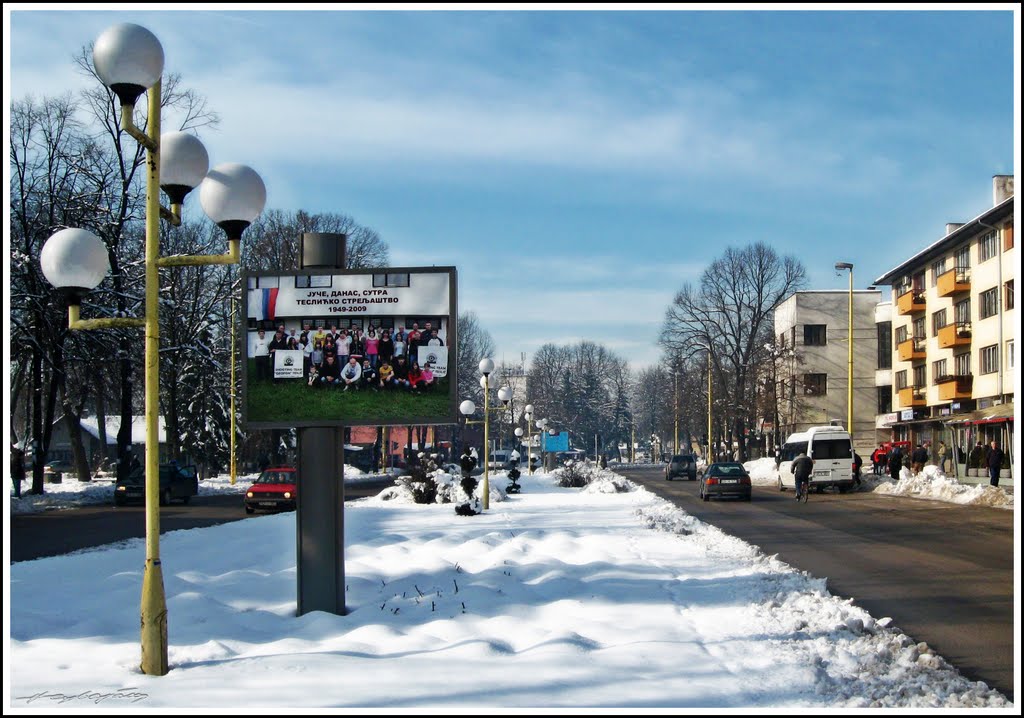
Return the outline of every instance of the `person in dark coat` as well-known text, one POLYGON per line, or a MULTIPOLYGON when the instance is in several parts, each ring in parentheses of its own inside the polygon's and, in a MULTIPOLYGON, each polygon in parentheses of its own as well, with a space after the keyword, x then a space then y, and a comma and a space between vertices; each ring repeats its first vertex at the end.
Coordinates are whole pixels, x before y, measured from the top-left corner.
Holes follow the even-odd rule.
POLYGON ((807 491, 810 487, 804 486, 809 481, 813 468, 813 460, 804 453, 800 453, 793 461, 791 465, 791 471, 795 477, 796 495, 797 500, 800 500, 802 493, 807 491))
POLYGON ((898 446, 893 446, 888 458, 888 466, 890 475, 894 481, 898 481, 900 476, 900 472, 903 465, 903 457, 901 448, 898 446))
POLYGON ((854 451, 852 464, 853 474, 853 478, 856 485, 860 487, 861 481, 861 477, 862 459, 858 453, 854 451))
POLYGON ((928 460, 928 449, 920 443, 918 443, 911 456, 911 467, 912 473, 916 475, 920 473, 923 469, 928 460))
POLYGON ((997 441, 993 439, 990 444, 990 449, 988 453, 988 468, 990 479, 990 485, 997 487, 999 484, 1000 473, 1004 456, 1004 452, 998 447, 997 441))

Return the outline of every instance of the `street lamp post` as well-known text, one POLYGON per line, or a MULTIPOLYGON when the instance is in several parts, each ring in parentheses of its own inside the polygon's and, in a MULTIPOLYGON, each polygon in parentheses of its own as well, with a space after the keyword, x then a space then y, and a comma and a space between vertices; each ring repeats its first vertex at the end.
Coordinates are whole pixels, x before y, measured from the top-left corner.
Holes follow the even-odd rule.
MULTIPOLYGON (((484 416, 483 420, 484 432, 483 460, 484 466, 484 475, 482 489, 482 508, 486 511, 489 507, 489 460, 490 456, 489 441, 489 375, 494 371, 494 362, 489 358, 484 358, 479 363, 479 369, 482 375, 480 381, 484 396, 484 416)), ((468 417, 475 412, 475 406, 471 400, 464 400, 460 406, 461 413, 468 417)), ((467 419, 467 424, 479 422, 472 422, 467 419)))
POLYGON ((836 271, 849 270, 849 292, 848 315, 848 385, 847 430, 852 437, 854 432, 853 421, 853 281, 853 263, 837 262, 835 266, 836 271))
POLYGON ((79 306, 85 294, 100 284, 109 270, 106 247, 98 237, 83 229, 67 228, 52 235, 43 246, 39 260, 44 276, 68 301, 69 330, 85 330, 133 327, 145 327, 145 390, 146 560, 141 599, 141 671, 152 676, 168 673, 167 612, 159 550, 159 309, 159 267, 234 264, 239 263, 241 234, 262 211, 267 192, 260 176, 244 165, 224 164, 210 171, 207 151, 195 136, 182 132, 160 135, 161 89, 164 55, 159 40, 146 28, 125 22, 108 28, 94 43, 93 62, 97 75, 121 100, 121 127, 147 150, 147 166, 145 228, 145 318, 81 319, 79 306), (159 234, 161 217, 178 227, 185 196, 201 182, 200 202, 207 216, 227 232, 229 250, 225 255, 160 257, 159 234), (140 95, 149 92, 146 131, 133 124, 133 108, 140 95), (171 210, 160 206, 160 189, 169 196, 171 210))
POLYGON ((528 457, 528 472, 531 476, 533 472, 532 457, 532 441, 531 422, 533 415, 534 408, 532 404, 527 404, 524 410, 524 418, 526 426, 528 457))

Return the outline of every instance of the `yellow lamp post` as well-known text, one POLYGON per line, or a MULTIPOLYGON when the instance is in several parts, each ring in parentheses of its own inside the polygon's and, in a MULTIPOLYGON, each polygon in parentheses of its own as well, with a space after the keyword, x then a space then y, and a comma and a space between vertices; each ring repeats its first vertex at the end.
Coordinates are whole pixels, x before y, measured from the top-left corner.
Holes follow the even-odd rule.
POLYGON ((852 437, 854 433, 853 420, 853 281, 853 274, 854 264, 845 262, 836 262, 835 267, 836 271, 849 270, 849 291, 848 314, 848 385, 847 430, 852 437))
POLYGON ((167 612, 159 550, 159 325, 158 300, 160 267, 238 264, 242 231, 262 212, 266 199, 266 189, 259 175, 245 165, 225 164, 210 170, 207 152, 197 137, 181 132, 160 135, 161 89, 164 55, 158 39, 146 27, 125 23, 110 27, 94 42, 93 61, 97 75, 121 100, 121 128, 145 147, 147 168, 145 230, 145 318, 80 319, 80 303, 85 294, 100 284, 109 270, 106 247, 99 238, 86 230, 67 228, 49 237, 39 256, 44 277, 67 298, 70 330, 145 327, 145 390, 146 560, 141 602, 141 672, 150 675, 164 675, 168 672, 167 612), (201 182, 200 201, 207 216, 227 232, 229 250, 225 255, 203 256, 180 255, 160 257, 159 230, 161 217, 179 226, 184 197, 201 182), (133 113, 136 100, 148 91, 147 131, 134 125, 133 113), (160 189, 167 193, 171 206, 169 211, 160 206, 160 189))

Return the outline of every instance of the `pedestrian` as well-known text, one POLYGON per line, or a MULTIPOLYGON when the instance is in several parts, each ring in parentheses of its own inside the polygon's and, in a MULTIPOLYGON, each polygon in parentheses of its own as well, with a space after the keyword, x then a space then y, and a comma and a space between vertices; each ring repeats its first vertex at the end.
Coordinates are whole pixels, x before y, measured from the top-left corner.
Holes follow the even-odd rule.
POLYGON ((911 455, 911 470, 914 475, 916 475, 922 472, 928 460, 928 449, 919 442, 911 455))
POLYGON ((887 459, 887 453, 882 442, 873 452, 871 456, 873 467, 873 473, 879 475, 883 472, 887 459))
POLYGON ((997 442, 994 438, 990 443, 990 449, 988 453, 988 467, 991 486, 998 487, 999 483, 1000 473, 1004 456, 1004 452, 998 446, 997 442))
POLYGON ((937 452, 938 454, 940 468, 944 474, 948 474, 948 469, 946 464, 948 451, 946 446, 943 441, 940 441, 937 452))
POLYGON ((888 465, 890 476, 894 481, 898 481, 900 478, 900 474, 903 464, 903 457, 901 448, 897 445, 893 445, 892 449, 888 457, 888 465))
POLYGON ((791 465, 791 472, 795 478, 796 500, 799 501, 804 497, 809 489, 808 483, 813 469, 814 461, 804 453, 802 451, 793 461, 791 465))
POLYGON ((861 475, 862 459, 858 453, 854 450, 853 457, 853 461, 852 466, 854 483, 858 488, 861 484, 861 475))

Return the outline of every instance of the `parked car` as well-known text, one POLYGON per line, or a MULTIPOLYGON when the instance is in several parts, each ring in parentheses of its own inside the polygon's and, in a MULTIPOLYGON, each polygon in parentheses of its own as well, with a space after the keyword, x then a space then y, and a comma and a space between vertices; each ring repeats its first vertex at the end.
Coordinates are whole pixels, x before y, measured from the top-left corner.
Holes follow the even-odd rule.
POLYGON ((795 479, 791 470, 792 461, 801 453, 806 454, 814 461, 814 468, 809 486, 818 492, 830 487, 836 487, 840 492, 844 493, 855 487, 853 472, 853 447, 850 435, 842 426, 813 426, 803 432, 791 434, 787 439, 781 450, 777 476, 777 486, 780 491, 795 487, 795 479))
MULTIPOLYGON (((160 482, 159 493, 159 504, 166 507, 172 500, 180 499, 185 504, 189 503, 191 497, 198 494, 198 475, 195 465, 180 465, 175 462, 160 464, 159 471, 160 482)), ((144 467, 135 467, 125 478, 119 479, 115 482, 114 501, 116 506, 132 503, 145 503, 146 480, 144 467)))
POLYGON ((294 467, 274 467, 263 470, 246 492, 244 500, 245 513, 252 514, 258 510, 267 511, 283 511, 296 509, 298 474, 294 467))
POLYGON ((47 462, 44 466, 44 474, 54 474, 60 476, 64 474, 77 474, 77 468, 72 461, 64 459, 58 459, 47 462))
POLYGON ((666 464, 665 475, 667 481, 677 477, 685 478, 692 481, 697 479, 697 459, 695 455, 689 454, 678 454, 671 457, 670 461, 666 464))
POLYGON ((713 497, 721 498, 730 497, 751 501, 752 497, 752 491, 751 478, 741 463, 735 462, 718 462, 711 465, 702 473, 700 487, 700 497, 705 501, 709 501, 713 497))

